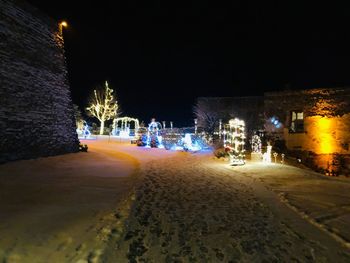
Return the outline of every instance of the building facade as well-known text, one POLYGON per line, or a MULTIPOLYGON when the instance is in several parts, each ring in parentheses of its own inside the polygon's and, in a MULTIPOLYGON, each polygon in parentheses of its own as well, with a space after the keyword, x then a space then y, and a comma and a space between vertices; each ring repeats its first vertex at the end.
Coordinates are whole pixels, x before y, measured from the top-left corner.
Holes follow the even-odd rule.
POLYGON ((248 130, 253 131, 263 130, 269 135, 272 140, 283 140, 287 149, 291 151, 310 152, 316 154, 350 154, 350 88, 333 88, 331 89, 316 89, 292 91, 268 92, 260 97, 213 98, 198 98, 196 107, 200 107, 207 115, 197 110, 196 114, 200 125, 204 126, 206 123, 206 116, 212 114, 216 120, 221 119, 226 123, 231 118, 237 117, 247 122, 248 130))

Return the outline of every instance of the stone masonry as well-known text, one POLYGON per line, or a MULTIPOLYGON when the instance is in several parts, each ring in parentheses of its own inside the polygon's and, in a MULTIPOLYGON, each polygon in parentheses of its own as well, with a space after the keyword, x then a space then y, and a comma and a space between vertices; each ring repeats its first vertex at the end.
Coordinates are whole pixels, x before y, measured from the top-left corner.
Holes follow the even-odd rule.
POLYGON ((33 158, 60 154, 78 151, 78 141, 75 124, 73 107, 67 77, 63 45, 63 39, 57 22, 52 20, 33 7, 23 1, 17 0, 0 0, 0 163, 12 160, 33 158))

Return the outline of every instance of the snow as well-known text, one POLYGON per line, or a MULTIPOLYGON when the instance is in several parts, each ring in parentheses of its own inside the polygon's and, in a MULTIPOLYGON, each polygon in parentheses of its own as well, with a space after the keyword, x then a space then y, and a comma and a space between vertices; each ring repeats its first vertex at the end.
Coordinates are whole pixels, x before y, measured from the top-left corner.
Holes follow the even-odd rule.
POLYGON ((248 162, 245 166, 233 167, 207 153, 192 153, 168 151, 161 149, 141 148, 124 141, 99 136, 96 140, 81 140, 89 146, 89 152, 8 163, 0 166, 0 262, 47 262, 47 257, 52 262, 121 262, 150 261, 157 262, 192 261, 196 262, 237 261, 249 262, 254 261, 289 261, 350 262, 348 243, 350 239, 349 220, 350 180, 325 177, 308 170, 286 165, 248 162))

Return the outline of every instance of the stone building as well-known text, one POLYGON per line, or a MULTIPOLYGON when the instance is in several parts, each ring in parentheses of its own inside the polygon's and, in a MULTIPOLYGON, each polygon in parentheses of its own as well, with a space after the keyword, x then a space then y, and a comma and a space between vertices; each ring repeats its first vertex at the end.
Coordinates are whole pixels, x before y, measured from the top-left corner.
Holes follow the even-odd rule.
POLYGON ((274 116, 275 118, 280 120, 282 124, 283 137, 286 143, 287 148, 291 150, 295 150, 312 152, 316 154, 331 154, 335 153, 344 154, 350 154, 350 150, 349 146, 350 140, 350 89, 344 88, 335 88, 331 89, 316 89, 297 91, 290 91, 265 93, 264 100, 265 113, 270 117, 274 116))
POLYGON ((0 162, 19 159, 40 157, 78 151, 78 140, 76 132, 73 107, 67 77, 67 73, 64 54, 62 33, 57 22, 51 19, 22 0, 0 0, 0 162))
MULTIPOLYGON (((258 130, 263 129, 273 137, 278 140, 284 140, 287 148, 292 151, 309 152, 319 155, 336 153, 346 155, 350 154, 350 88, 333 88, 331 89, 316 89, 293 91, 267 92, 261 97, 214 98, 199 98, 197 104, 205 111, 211 111, 215 112, 215 118, 220 118, 227 122, 229 118, 237 117, 247 121, 250 126, 249 130, 258 130), (260 125, 262 117, 264 125, 260 125)), ((197 114, 198 119, 203 120, 204 114, 197 114)), ((201 125, 205 125, 205 121, 202 121, 201 125)))

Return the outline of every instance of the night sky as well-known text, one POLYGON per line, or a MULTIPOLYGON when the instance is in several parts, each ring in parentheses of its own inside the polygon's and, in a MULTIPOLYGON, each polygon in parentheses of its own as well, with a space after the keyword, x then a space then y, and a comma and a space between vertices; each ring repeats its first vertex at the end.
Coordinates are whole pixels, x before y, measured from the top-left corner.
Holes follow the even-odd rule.
POLYGON ((73 101, 82 108, 86 107, 86 100, 93 89, 107 79, 116 93, 124 115, 136 117, 147 122, 153 116, 160 120, 174 121, 175 126, 191 125, 193 117, 192 108, 197 96, 231 96, 260 95, 265 91, 281 90, 286 88, 299 89, 346 86, 350 84, 350 8, 334 4, 301 5, 293 1, 277 1, 273 5, 261 0, 258 4, 248 1, 227 1, 227 5, 215 6, 205 1, 186 1, 186 5, 175 5, 175 1, 45 1, 32 0, 28 1, 56 20, 65 19, 70 25, 64 32, 65 46, 73 101))

